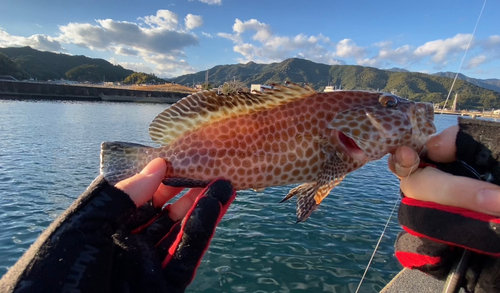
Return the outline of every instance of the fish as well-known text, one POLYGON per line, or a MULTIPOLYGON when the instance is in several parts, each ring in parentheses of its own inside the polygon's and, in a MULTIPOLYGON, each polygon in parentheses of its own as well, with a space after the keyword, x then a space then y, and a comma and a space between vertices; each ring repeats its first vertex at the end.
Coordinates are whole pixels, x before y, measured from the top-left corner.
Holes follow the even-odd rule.
POLYGON ((170 186, 183 187, 203 187, 216 178, 224 178, 230 181, 236 190, 252 189, 261 191, 268 187, 301 183, 296 187, 292 188, 281 202, 297 196, 296 216, 298 222, 306 220, 327 196, 347 175, 371 161, 377 160, 401 146, 408 146, 419 152, 431 134, 435 133, 434 110, 431 104, 411 101, 389 93, 366 91, 350 91, 316 92, 310 85, 303 86, 288 82, 257 93, 242 92, 224 95, 211 91, 203 91, 187 96, 167 108, 152 121, 149 127, 149 136, 161 147, 152 147, 128 142, 102 142, 100 173, 111 185, 138 173, 153 159, 159 157, 167 161, 167 169, 163 183, 170 186))

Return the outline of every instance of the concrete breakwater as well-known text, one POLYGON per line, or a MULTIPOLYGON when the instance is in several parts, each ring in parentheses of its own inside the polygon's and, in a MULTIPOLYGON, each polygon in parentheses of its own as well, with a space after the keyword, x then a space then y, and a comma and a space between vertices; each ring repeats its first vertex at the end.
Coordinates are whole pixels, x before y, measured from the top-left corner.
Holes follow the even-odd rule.
POLYGON ((65 100, 88 101, 105 101, 130 102, 173 103, 186 96, 187 93, 155 91, 142 91, 110 87, 53 84, 47 83, 8 81, 0 80, 0 99, 18 99, 41 100, 65 100))

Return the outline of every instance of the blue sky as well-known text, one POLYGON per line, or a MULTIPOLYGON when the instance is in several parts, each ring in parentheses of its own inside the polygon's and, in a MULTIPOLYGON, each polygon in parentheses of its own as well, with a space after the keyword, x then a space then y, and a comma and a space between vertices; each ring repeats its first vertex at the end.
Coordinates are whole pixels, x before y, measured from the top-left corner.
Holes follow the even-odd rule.
MULTIPOLYGON (((305 58, 320 63, 358 65, 386 68, 398 67, 413 71, 432 73, 439 71, 457 71, 464 51, 467 46, 483 4, 482 0, 428 1, 326 0, 322 1, 242 0, 114 1, 106 0, 69 1, 65 0, 0 0, 0 47, 30 46, 36 49, 105 59, 130 69, 170 77, 208 69, 216 65, 253 62, 262 63, 278 62, 291 57, 305 58)), ((500 1, 490 0, 486 5, 475 35, 461 71, 465 75, 478 78, 500 78, 500 1)))

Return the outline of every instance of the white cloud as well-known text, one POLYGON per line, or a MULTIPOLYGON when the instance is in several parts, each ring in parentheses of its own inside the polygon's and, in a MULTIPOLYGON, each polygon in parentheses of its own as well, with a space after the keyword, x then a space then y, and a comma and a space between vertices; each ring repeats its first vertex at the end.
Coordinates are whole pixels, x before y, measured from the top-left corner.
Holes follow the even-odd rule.
MULTIPOLYGON (((287 58, 298 57, 328 64, 346 64, 345 60, 352 64, 382 68, 395 67, 411 67, 415 65, 422 65, 429 68, 441 68, 449 63, 457 61, 468 45, 471 34, 458 34, 450 38, 433 40, 420 45, 414 45, 404 44, 394 48, 391 40, 382 40, 375 43, 362 46, 356 44, 355 40, 347 38, 334 42, 322 34, 309 36, 304 34, 285 36, 276 35, 268 24, 252 19, 245 21, 236 19, 232 27, 233 33, 219 32, 216 36, 230 40, 234 43, 233 51, 241 55, 238 61, 243 62, 253 61, 265 63, 281 61, 287 58)), ((495 35, 483 40, 473 40, 469 53, 471 60, 467 66, 471 68, 478 66, 487 60, 500 59, 500 35, 495 35)))
POLYGON ((208 38, 213 38, 213 35, 209 34, 211 33, 202 32, 202 35, 208 38))
POLYGON ((189 65, 187 61, 183 59, 178 59, 172 56, 160 54, 156 55, 152 55, 144 56, 143 59, 147 62, 155 65, 155 72, 159 75, 166 77, 172 77, 185 74, 196 72, 197 70, 189 65))
POLYGON ((466 68, 467 69, 475 68, 484 63, 487 61, 487 57, 484 55, 480 55, 473 58, 467 63, 466 68))
POLYGON ((408 45, 404 45, 395 49, 392 49, 392 42, 388 41, 383 41, 374 44, 373 47, 378 48, 378 52, 374 57, 369 58, 357 59, 357 64, 359 65, 377 67, 387 67, 396 65, 401 66, 405 66, 417 59, 413 52, 413 48, 408 45))
POLYGON ((138 20, 142 20, 151 27, 157 27, 167 29, 176 29, 179 23, 177 14, 168 10, 158 10, 156 14, 157 15, 147 16, 143 17, 145 18, 138 18, 138 20))
MULTIPOLYGON (((222 4, 222 0, 199 0, 200 2, 211 5, 220 5, 222 4)), ((191 2, 194 0, 188 0, 191 2)))
POLYGON ((354 41, 350 39, 343 39, 337 43, 335 55, 342 58, 351 58, 359 59, 366 55, 365 49, 358 47, 354 41))
MULTIPOLYGON (((28 37, 12 36, 0 28, 0 46, 6 47, 15 46, 30 46, 36 49, 51 51, 63 51, 62 44, 71 44, 92 50, 111 52, 118 55, 129 56, 135 56, 143 59, 147 68, 154 67, 154 72, 161 76, 172 75, 194 70, 185 59, 184 48, 200 45, 198 36, 189 30, 203 26, 202 16, 187 14, 183 20, 175 13, 168 10, 158 10, 156 14, 137 18, 138 22, 132 22, 109 19, 98 19, 93 23, 70 23, 59 26, 59 35, 55 37, 40 35, 35 35, 28 37), (154 60, 164 60, 165 64, 159 63, 154 60)), ((138 67, 136 63, 131 63, 133 68, 138 67)))
POLYGON ((173 30, 171 26, 173 22, 165 20, 165 10, 158 14, 154 17, 148 17, 144 18, 152 28, 144 28, 135 23, 120 21, 116 21, 111 19, 97 20, 98 25, 93 25, 86 23, 71 23, 67 25, 59 27, 61 34, 58 38, 61 42, 70 43, 89 48, 93 50, 109 50, 113 47, 118 46, 122 46, 130 48, 137 51, 148 53, 170 54, 181 51, 185 47, 196 45, 198 44, 198 37, 191 33, 185 32, 181 30, 173 30), (163 15, 158 19, 159 14, 163 15))
POLYGON ((0 29, 0 47, 10 47, 29 46, 35 49, 46 51, 59 52, 64 51, 64 49, 59 41, 52 37, 38 34, 29 37, 13 36, 11 35, 1 28, 0 29))
POLYGON ((191 14, 187 14, 187 15, 184 20, 185 20, 185 25, 188 30, 194 29, 195 28, 200 27, 203 25, 203 21, 201 16, 191 14))
POLYGON ((185 54, 183 50, 187 47, 199 45, 198 36, 188 30, 204 25, 201 16, 189 14, 184 18, 184 25, 180 24, 178 15, 168 10, 158 10, 155 15, 138 18, 142 22, 138 23, 105 19, 96 19, 96 24, 84 23, 70 23, 59 27, 60 34, 57 40, 64 43, 70 43, 93 50, 110 51, 120 55, 138 56, 155 68, 154 72, 160 76, 164 76, 192 70, 188 63, 184 60, 185 54), (151 62, 158 56, 164 56, 165 60, 169 60, 168 64, 175 63, 177 67, 164 65, 159 63, 151 62))
POLYGON ((240 43, 242 42, 242 38, 240 36, 227 33, 225 33, 219 32, 221 33, 217 33, 217 36, 231 40, 234 43, 240 43))
POLYGON ((118 62, 113 58, 112 57, 109 61, 113 64, 116 65, 120 65, 125 68, 131 70, 139 72, 149 73, 153 73, 154 72, 153 68, 143 63, 125 62, 118 62))
POLYGON ((115 54, 129 56, 137 56, 139 53, 139 51, 132 49, 120 46, 115 48, 115 54))
POLYGON ((442 40, 443 39, 428 42, 421 46, 417 48, 414 52, 415 55, 421 57, 431 57, 432 61, 443 64, 447 63, 451 54, 459 53, 460 52, 464 52, 470 40, 471 36, 470 34, 457 34, 455 37, 442 40))
POLYGON ((255 19, 247 20, 249 21, 242 22, 238 19, 236 19, 234 24, 233 27, 233 31, 240 35, 246 31, 250 30, 256 32, 253 37, 253 39, 261 42, 265 42, 267 40, 271 37, 272 33, 269 26, 266 24, 260 22, 255 19))
POLYGON ((321 34, 314 36, 308 36, 304 34, 300 34, 291 37, 274 35, 269 25, 261 22, 255 19, 251 19, 243 22, 237 18, 232 28, 233 34, 221 32, 216 35, 230 40, 234 43, 233 51, 244 56, 238 60, 241 62, 255 61, 264 63, 281 61, 286 58, 297 57, 309 59, 318 62, 322 62, 330 64, 343 64, 343 61, 335 59, 335 56, 327 48, 332 45, 329 39, 321 34), (245 42, 245 36, 251 31, 251 40, 245 42))

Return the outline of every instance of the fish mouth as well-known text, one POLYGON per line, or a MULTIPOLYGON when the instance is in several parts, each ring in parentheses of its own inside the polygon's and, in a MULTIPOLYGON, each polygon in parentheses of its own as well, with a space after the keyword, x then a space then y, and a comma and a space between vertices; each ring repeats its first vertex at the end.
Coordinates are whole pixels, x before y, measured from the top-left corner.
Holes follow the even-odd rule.
POLYGON ((342 143, 344 147, 349 148, 347 149, 361 150, 359 147, 352 138, 349 137, 342 132, 339 131, 339 135, 338 135, 340 143, 342 143))
POLYGON ((340 131, 338 131, 338 140, 340 144, 346 153, 350 156, 356 159, 365 160, 366 156, 365 152, 360 148, 354 140, 340 131))

